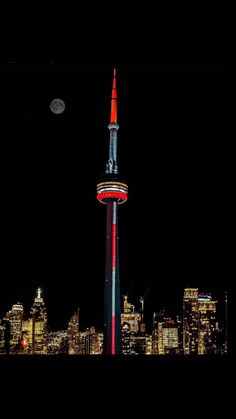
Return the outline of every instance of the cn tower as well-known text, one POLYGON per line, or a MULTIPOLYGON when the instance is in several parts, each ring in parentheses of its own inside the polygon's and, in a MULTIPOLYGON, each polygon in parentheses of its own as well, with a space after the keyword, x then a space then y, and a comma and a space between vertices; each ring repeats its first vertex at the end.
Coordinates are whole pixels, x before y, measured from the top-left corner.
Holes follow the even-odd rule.
POLYGON ((117 153, 117 135, 119 127, 117 120, 117 100, 116 77, 116 69, 114 69, 111 102, 111 109, 110 122, 108 126, 110 132, 109 147, 109 155, 104 176, 97 185, 97 197, 98 201, 106 205, 107 216, 106 217, 106 259, 105 282, 104 309, 104 334, 103 353, 113 355, 122 353, 121 330, 120 286, 119 275, 118 240, 118 205, 127 201, 128 185, 121 180, 118 174, 117 153))

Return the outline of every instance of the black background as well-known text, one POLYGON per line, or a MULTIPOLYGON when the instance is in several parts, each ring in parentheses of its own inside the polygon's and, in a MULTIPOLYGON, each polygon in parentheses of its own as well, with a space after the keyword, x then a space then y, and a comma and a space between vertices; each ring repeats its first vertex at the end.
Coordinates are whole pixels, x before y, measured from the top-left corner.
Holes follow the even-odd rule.
MULTIPOLYGON (((17 16, 17 30, 13 32, 14 25, 13 14, 2 39, 12 41, 1 69, 1 142, 2 196, 7 197, 7 201, 2 200, 2 242, 0 316, 19 298, 27 311, 31 304, 35 287, 42 285, 49 314, 49 323, 54 328, 65 327, 69 316, 80 304, 81 308, 81 325, 92 323, 101 326, 102 316, 104 264, 105 212, 96 202, 96 177, 103 171, 107 154, 109 103, 113 65, 117 64, 119 103, 119 165, 129 182, 129 202, 120 210, 120 241, 124 241, 121 246, 122 292, 126 291, 135 276, 135 285, 129 294, 138 296, 151 283, 151 288, 146 298, 147 316, 151 317, 152 311, 164 306, 172 311, 181 310, 183 286, 193 285, 212 292, 219 298, 229 284, 227 280, 226 245, 227 212, 226 191, 228 41, 223 7, 200 5, 168 4, 167 10, 162 10, 163 4, 152 10, 148 4, 136 4, 129 10, 116 4, 101 17, 101 5, 89 5, 89 14, 84 16, 81 5, 74 14, 62 4, 62 16, 59 20, 56 13, 61 11, 59 3, 51 18, 48 9, 38 8, 26 22, 17 16), (72 225, 68 250, 54 237, 67 233, 63 218, 60 231, 55 221, 63 205, 54 210, 58 189, 57 201, 64 202, 61 195, 79 204, 69 207, 77 214, 69 217, 68 224, 72 225), (62 187, 58 182, 63 166, 55 156, 60 154, 76 164, 67 165, 70 173, 76 170, 78 175, 62 187), (51 99, 57 96, 66 99, 66 113, 55 119, 48 107, 51 99), (21 208, 12 204, 17 195, 17 182, 24 176, 27 180, 24 187, 25 199, 21 208), (32 229, 23 208, 30 199, 33 195, 40 205, 31 206, 32 229), (81 80, 90 79, 83 83, 77 76, 70 93, 68 87, 75 69, 87 68, 81 80), (52 193, 45 179, 54 166, 61 169, 56 171, 52 193), (39 77, 29 90, 26 86, 35 76, 25 77, 31 67, 37 68, 39 77), (73 143, 74 149, 89 149, 89 156, 78 161, 82 152, 70 153, 68 145, 73 143), (97 279, 87 280, 78 261, 86 267, 86 272, 97 272, 97 279), (66 67, 66 87, 62 92, 62 80, 57 67, 66 67), (82 173, 86 185, 83 189, 83 203, 77 188, 82 173), (83 259, 73 244, 72 233, 77 246, 82 239, 84 243, 83 259), (16 61, 14 77, 9 77, 9 61, 16 61), (42 79, 48 79, 48 66, 52 75, 50 84, 52 91, 42 79), (25 76, 16 76, 18 66, 26 69, 25 76), (134 143, 137 147, 135 160, 130 161, 134 143), (99 238, 92 243, 87 229, 99 238), (154 132, 158 152, 153 153, 154 132), (151 246, 149 242, 154 236, 157 243, 151 246), (19 86, 17 77, 27 81, 19 86), (41 220, 48 220, 50 211, 54 223, 41 220), (17 222, 21 213, 25 224, 17 222), (84 213, 90 224, 82 222, 84 213), (181 178, 182 182, 178 191, 176 185, 181 178), (17 149, 25 165, 17 157, 17 149), (69 192, 76 182, 76 191, 69 192), (158 164, 148 164, 155 158, 158 164), (83 101, 78 100, 84 90, 83 101), (88 249, 94 257, 93 265, 88 249), (47 68, 43 78, 42 67, 47 68), (65 259, 73 261, 66 266, 65 259), (51 71, 53 59, 55 71, 51 71), (14 167, 12 172, 5 167, 14 167), (93 137, 93 148, 89 145, 93 137)), ((65 407, 67 413, 83 408, 87 399, 87 413, 101 409, 103 415, 109 414, 111 402, 112 412, 153 414, 161 412, 187 415, 195 410, 207 415, 216 409, 226 413, 230 398, 229 357, 159 357, 117 358, 91 357, 1 357, 1 385, 7 397, 13 394, 17 413, 26 410, 25 397, 32 393, 33 412, 56 411, 65 407)), ((13 409, 12 398, 10 405, 3 399, 7 410, 13 409)))
MULTIPOLYGON (((22 301, 27 314, 32 304, 36 287, 42 287, 48 311, 49 327, 55 330, 66 327, 70 317, 77 308, 81 309, 81 327, 93 325, 101 329, 103 320, 103 292, 105 253, 105 208, 96 202, 96 181, 104 170, 108 156, 110 100, 113 66, 82 66, 58 59, 53 55, 37 62, 10 58, 1 69, 1 116, 7 127, 1 142, 2 200, 2 254, 1 273, 2 281, 0 306, 2 317, 15 301, 22 301), (52 114, 49 107, 51 100, 57 97, 63 99, 66 105, 65 113, 59 115, 52 114)), ((200 291, 210 291, 218 301, 221 312, 227 281, 227 70, 223 67, 185 67, 127 66, 117 63, 118 111, 118 161, 120 173, 129 183, 129 201, 119 209, 121 293, 126 293, 132 284, 129 296, 134 302, 150 288, 145 300, 146 320, 150 327, 153 312, 165 308, 169 314, 181 314, 183 290, 186 286, 199 287, 200 291)))

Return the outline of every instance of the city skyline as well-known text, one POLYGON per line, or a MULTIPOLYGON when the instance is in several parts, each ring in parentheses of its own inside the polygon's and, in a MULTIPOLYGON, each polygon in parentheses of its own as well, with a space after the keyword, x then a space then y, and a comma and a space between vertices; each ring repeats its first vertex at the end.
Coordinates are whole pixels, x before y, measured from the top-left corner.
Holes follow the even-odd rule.
MULTIPOLYGON (((135 301, 127 295, 123 296, 120 318, 121 341, 120 354, 129 355, 197 355, 227 354, 228 346, 227 315, 227 291, 222 302, 222 296, 218 299, 214 298, 211 292, 203 292, 197 288, 185 288, 183 292, 182 305, 182 311, 178 313, 168 312, 165 308, 153 313, 152 324, 148 324, 145 314, 147 305, 144 296, 135 301), (223 314, 218 308, 219 303, 224 306, 223 314)), ((5 314, 0 317, 0 355, 96 355, 107 354, 107 350, 104 329, 98 330, 91 324, 81 327, 80 319, 81 313, 79 306, 67 321, 67 327, 63 330, 54 330, 49 326, 47 312, 42 288, 37 288, 30 312, 26 312, 23 301, 17 301, 5 314)))
MULTIPOLYGON (((3 233, 4 249, 1 275, 4 279, 0 303, 1 311, 25 294, 28 307, 31 299, 29 290, 38 286, 48 290, 49 316, 55 328, 62 327, 71 307, 80 306, 85 318, 95 318, 100 329, 103 322, 103 287, 105 254, 104 213, 96 202, 96 181, 104 166, 104 157, 107 152, 107 128, 112 68, 67 68, 48 65, 43 68, 18 67, 1 69, 4 83, 2 89, 7 105, 3 112, 11 127, 4 149, 5 161, 3 167, 7 174, 3 194, 5 224, 3 233), (54 97, 61 97, 65 103, 65 113, 53 116, 48 105, 54 97), (18 96, 22 97, 21 107, 13 106, 18 96)), ((140 296, 151 286, 148 296, 151 316, 154 306, 174 306, 179 300, 184 286, 198 287, 204 290, 215 289, 217 294, 222 294, 227 288, 227 188, 226 76, 223 69, 126 68, 117 66, 120 110, 119 150, 122 169, 128 180, 130 197, 125 211, 120 210, 121 274, 121 294, 125 295, 134 282, 132 292, 140 296)))
MULTIPOLYGON (((150 332, 152 328, 153 314, 156 313, 165 312, 167 316, 171 316, 174 317, 178 316, 182 316, 182 310, 183 308, 182 303, 182 299, 178 302, 178 306, 181 307, 180 311, 176 311, 176 304, 172 309, 169 307, 165 307, 164 304, 156 306, 155 305, 151 317, 147 315, 151 312, 150 311, 147 296, 151 291, 147 290, 147 293, 143 295, 134 294, 132 291, 122 295, 121 300, 121 306, 123 307, 124 302, 126 298, 133 303, 135 307, 140 305, 140 299, 144 299, 144 308, 145 323, 147 326, 147 330, 150 332)), ((85 329, 89 327, 95 327, 97 330, 102 331, 103 327, 98 325, 96 321, 96 316, 92 321, 88 321, 85 317, 81 311, 80 305, 71 307, 69 314, 69 317, 65 318, 63 323, 60 328, 56 327, 50 320, 49 315, 47 321, 47 326, 49 331, 54 331, 61 330, 68 325, 69 318, 74 314, 78 309, 80 313, 80 324, 82 324, 82 328, 85 329)), ((212 290, 201 289, 201 294, 211 295, 213 299, 217 301, 217 318, 223 325, 225 320, 226 307, 225 305, 227 290, 225 290, 221 295, 217 294, 212 290)), ((30 305, 26 304, 23 295, 22 298, 14 301, 12 300, 6 311, 0 311, 0 319, 4 319, 5 315, 14 304, 20 304, 24 309, 24 314, 27 316, 30 312, 32 304, 31 300, 30 305)), ((47 299, 47 291, 39 287, 32 291, 31 296, 32 301, 34 293, 37 297, 39 290, 41 294, 46 306, 50 306, 50 303, 47 299)), ((184 287, 184 289, 188 289, 188 287, 184 287)), ((182 298, 183 296, 183 289, 182 291, 182 298)), ((56 304, 53 306, 56 307, 56 304)), ((195 288, 199 289, 198 287, 195 288)))

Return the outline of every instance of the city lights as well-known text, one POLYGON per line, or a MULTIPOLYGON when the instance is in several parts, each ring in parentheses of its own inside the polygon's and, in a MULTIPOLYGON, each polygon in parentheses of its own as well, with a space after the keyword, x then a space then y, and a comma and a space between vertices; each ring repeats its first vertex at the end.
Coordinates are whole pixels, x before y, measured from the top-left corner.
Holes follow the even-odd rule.
MULTIPOLYGON (((199 293, 198 289, 185 288, 183 298, 183 315, 168 315, 164 309, 153 314, 153 324, 145 324, 144 297, 136 298, 137 305, 130 303, 127 295, 123 295, 123 303, 120 320, 120 327, 122 346, 122 355, 184 355, 189 356, 194 355, 227 354, 227 294, 221 298, 225 305, 225 317, 219 316, 217 312, 217 301, 213 299, 210 293, 199 293)), ((42 290, 40 288, 40 298, 38 289, 31 309, 28 315, 24 312, 22 303, 16 302, 0 321, 0 354, 15 355, 99 355, 103 354, 103 347, 104 333, 100 330, 96 330, 94 326, 89 326, 84 329, 80 329, 80 308, 75 312, 68 321, 68 327, 64 330, 53 331, 48 329, 47 312, 42 290)))

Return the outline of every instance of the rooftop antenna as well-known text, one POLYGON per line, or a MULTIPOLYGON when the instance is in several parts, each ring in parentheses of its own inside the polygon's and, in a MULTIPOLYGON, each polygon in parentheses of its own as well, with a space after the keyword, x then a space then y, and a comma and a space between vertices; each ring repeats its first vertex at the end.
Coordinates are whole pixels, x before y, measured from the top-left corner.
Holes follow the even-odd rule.
POLYGON ((149 285, 146 292, 145 293, 143 299, 145 299, 151 287, 151 285, 149 285))
POLYGON ((135 282, 133 281, 129 287, 127 292, 126 294, 128 297, 128 295, 133 287, 135 282))
POLYGON ((144 316, 144 301, 151 287, 151 285, 149 285, 144 295, 144 297, 140 297, 139 301, 141 304, 141 308, 142 322, 143 324, 144 316))

